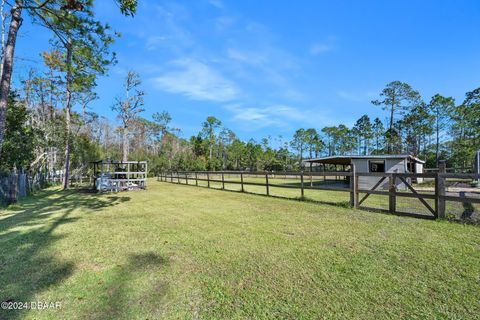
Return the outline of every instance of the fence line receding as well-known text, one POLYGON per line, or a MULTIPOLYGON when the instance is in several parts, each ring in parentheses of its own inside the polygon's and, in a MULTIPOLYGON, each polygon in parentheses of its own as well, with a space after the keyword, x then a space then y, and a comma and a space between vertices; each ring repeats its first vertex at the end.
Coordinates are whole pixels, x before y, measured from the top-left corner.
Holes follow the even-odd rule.
POLYGON ((354 208, 367 209, 376 209, 396 214, 402 214, 435 218, 445 218, 450 211, 463 210, 467 207, 472 211, 480 212, 480 189, 472 183, 476 180, 480 180, 480 175, 476 174, 431 172, 425 173, 374 173, 356 172, 354 167, 350 172, 261 172, 233 171, 178 171, 162 172, 156 177, 159 181, 250 193, 258 193, 269 196, 279 196, 272 189, 287 190, 280 196, 302 200, 316 200, 331 203, 338 199, 338 191, 350 196, 341 204, 349 205, 354 208), (463 181, 464 188, 459 191, 455 188, 450 188, 456 181, 463 181), (324 191, 323 198, 318 196, 322 194, 315 191, 324 191), (426 181, 422 183, 414 183, 414 181, 426 181), (469 180, 471 187, 466 183, 469 180))

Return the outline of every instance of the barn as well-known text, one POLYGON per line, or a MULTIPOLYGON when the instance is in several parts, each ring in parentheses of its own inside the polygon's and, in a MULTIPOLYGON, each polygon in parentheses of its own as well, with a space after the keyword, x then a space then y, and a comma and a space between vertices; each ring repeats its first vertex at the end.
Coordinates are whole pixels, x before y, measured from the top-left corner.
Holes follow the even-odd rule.
POLYGON ((129 190, 146 189, 147 177, 148 170, 147 169, 147 161, 122 161, 101 160, 92 162, 93 166, 93 188, 98 191, 122 191, 129 190))
MULTIPOLYGON (((365 156, 359 155, 352 155, 330 156, 321 158, 305 160, 304 163, 312 171, 350 171, 353 163, 357 173, 383 172, 388 173, 423 173, 425 161, 411 155, 405 154, 399 154, 397 155, 369 155, 365 156)), ((364 189, 370 189, 382 178, 371 176, 359 176, 359 188, 364 189)), ((401 181, 397 181, 397 187, 403 189, 403 185, 401 181)), ((416 178, 415 182, 419 183, 423 182, 423 178, 416 178)), ((386 184, 381 186, 386 188, 386 184)))

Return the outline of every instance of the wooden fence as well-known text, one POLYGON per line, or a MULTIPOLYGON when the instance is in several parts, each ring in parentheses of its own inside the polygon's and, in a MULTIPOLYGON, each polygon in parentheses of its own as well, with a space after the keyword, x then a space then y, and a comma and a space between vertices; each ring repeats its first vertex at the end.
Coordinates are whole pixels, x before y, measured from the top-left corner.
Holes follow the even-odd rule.
POLYGON ((226 189, 225 184, 235 184, 240 186, 240 192, 245 192, 245 186, 252 186, 263 187, 267 196, 271 195, 271 188, 281 188, 298 189, 299 200, 305 200, 305 190, 323 190, 345 192, 350 193, 350 206, 354 208, 361 208, 365 200, 371 195, 380 195, 388 198, 388 212, 398 214, 397 204, 398 198, 406 198, 417 199, 428 211, 431 218, 446 218, 446 201, 480 204, 480 188, 473 189, 479 192, 479 197, 467 197, 447 191, 446 180, 464 179, 473 180, 480 180, 480 175, 476 174, 444 173, 372 173, 356 172, 354 167, 353 172, 251 172, 229 171, 199 171, 177 172, 162 172, 157 176, 157 180, 167 182, 199 186, 199 182, 206 182, 206 187, 210 188, 212 183, 220 183, 222 191, 226 189), (433 182, 434 187, 432 192, 421 192, 413 186, 412 181, 419 178, 427 179, 433 182), (359 180, 363 177, 375 177, 379 180, 369 188, 359 188, 359 180), (283 179, 300 179, 300 184, 286 184, 272 183, 272 179, 277 181, 279 177, 283 179), (226 180, 225 177, 236 177, 236 180, 226 180), (256 181, 245 180, 246 177, 250 178, 255 177, 256 181), (313 180, 323 182, 322 184, 314 184, 313 180), (399 184, 403 187, 398 188, 399 184))
POLYGON ((48 184, 46 176, 41 172, 31 175, 23 171, 13 170, 8 174, 0 177, 0 205, 7 205, 15 202, 19 199, 25 197, 35 191, 44 188, 48 184))
MULTIPOLYGON (((50 185, 54 185, 61 184, 63 180, 63 176, 59 175, 55 176, 50 176, 42 172, 31 173, 20 170, 13 169, 10 173, 0 176, 0 206, 12 204, 32 193, 36 191, 44 188, 50 185)), ((70 186, 74 186, 78 187, 87 183, 91 186, 92 182, 91 177, 76 175, 70 176, 70 186)))

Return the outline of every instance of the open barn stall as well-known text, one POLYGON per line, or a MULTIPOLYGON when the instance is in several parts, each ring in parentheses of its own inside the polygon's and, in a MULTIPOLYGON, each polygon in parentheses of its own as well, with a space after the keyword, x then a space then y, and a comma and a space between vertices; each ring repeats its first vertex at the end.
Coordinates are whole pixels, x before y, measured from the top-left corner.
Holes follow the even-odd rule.
POLYGON ((147 161, 121 161, 101 160, 93 162, 93 187, 98 191, 108 191, 115 192, 133 190, 146 189, 147 185, 147 161))

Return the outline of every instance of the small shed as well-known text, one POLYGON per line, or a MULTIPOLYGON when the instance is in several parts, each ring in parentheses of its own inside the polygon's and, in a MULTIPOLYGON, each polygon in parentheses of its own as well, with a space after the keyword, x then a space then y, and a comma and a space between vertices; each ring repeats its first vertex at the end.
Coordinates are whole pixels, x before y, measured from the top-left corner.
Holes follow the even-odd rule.
MULTIPOLYGON (((425 161, 411 155, 400 154, 398 155, 369 155, 365 156, 359 155, 352 155, 332 156, 314 159, 305 160, 305 163, 309 166, 312 171, 328 171, 334 168, 334 172, 340 166, 343 171, 350 171, 353 163, 357 173, 384 172, 387 173, 423 173, 423 169, 425 161)), ((359 188, 364 189, 371 189, 381 179, 380 177, 366 176, 359 176, 359 188)), ((412 182, 423 183, 423 178, 417 178, 412 182)), ((397 181, 397 187, 402 188, 405 186, 399 181, 397 181)), ((381 186, 386 187, 388 182, 381 186)))
POLYGON ((146 189, 147 183, 147 161, 122 161, 100 160, 98 161, 92 162, 93 166, 93 187, 98 191, 122 191, 131 190, 146 189))

